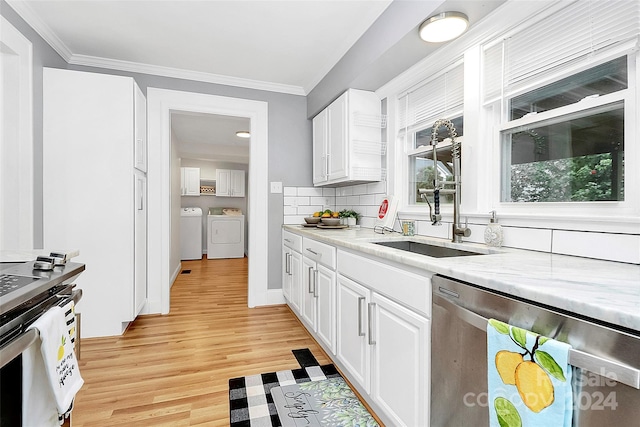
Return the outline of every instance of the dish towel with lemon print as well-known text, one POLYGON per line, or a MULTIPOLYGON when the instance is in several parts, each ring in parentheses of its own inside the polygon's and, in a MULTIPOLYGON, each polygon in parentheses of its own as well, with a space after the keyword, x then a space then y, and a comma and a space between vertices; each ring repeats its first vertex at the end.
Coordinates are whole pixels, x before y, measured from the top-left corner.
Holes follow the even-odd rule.
POLYGON ((47 311, 31 325, 29 329, 36 328, 39 333, 41 341, 40 349, 46 375, 44 382, 49 385, 57 407, 58 414, 64 414, 70 407, 76 394, 84 383, 80 373, 78 364, 65 318, 65 314, 62 308, 55 306, 47 311))
POLYGON ((571 381, 571 368, 568 363, 568 356, 571 345, 491 319, 487 328, 488 368, 488 402, 491 427, 537 427, 541 426, 570 427, 572 422, 573 399, 571 381))

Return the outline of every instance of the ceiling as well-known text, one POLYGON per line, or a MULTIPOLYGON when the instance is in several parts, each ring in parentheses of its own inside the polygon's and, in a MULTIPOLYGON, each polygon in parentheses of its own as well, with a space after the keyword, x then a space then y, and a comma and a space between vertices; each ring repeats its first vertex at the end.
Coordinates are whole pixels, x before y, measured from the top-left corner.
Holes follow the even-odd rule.
MULTIPOLYGON (((429 46, 414 39, 415 23, 427 17, 411 17, 411 28, 398 28, 377 19, 393 4, 396 11, 429 4, 431 10, 452 6, 468 15, 472 23, 479 20, 504 0, 345 0, 27 0, 7 0, 8 4, 54 48, 68 63, 208 82, 305 96, 311 92, 374 24, 383 28, 383 36, 387 45, 396 45, 394 50, 380 42, 364 43, 382 51, 374 53, 378 61, 369 64, 385 71, 370 73, 348 64, 349 69, 360 74, 360 81, 353 81, 360 88, 374 90, 440 46, 429 46)), ((172 126, 177 139, 179 155, 184 158, 225 160, 248 163, 248 140, 239 141, 235 134, 240 127, 248 129, 247 119, 195 114, 173 114, 172 126)), ((353 56, 361 57, 358 50, 353 56)))

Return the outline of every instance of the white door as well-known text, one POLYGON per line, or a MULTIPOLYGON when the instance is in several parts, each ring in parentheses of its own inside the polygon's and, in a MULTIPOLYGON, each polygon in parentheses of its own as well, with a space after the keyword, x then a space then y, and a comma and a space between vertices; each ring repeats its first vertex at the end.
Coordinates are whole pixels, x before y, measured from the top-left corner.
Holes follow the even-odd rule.
POLYGON ((230 170, 226 170, 218 169, 216 172, 216 196, 230 196, 231 184, 230 170))
POLYGON ((367 306, 370 301, 370 291, 361 285, 343 276, 338 275, 337 282, 337 340, 336 353, 338 358, 345 366, 351 380, 356 382, 368 393, 370 389, 370 349, 367 342, 368 338, 367 306))
POLYGON ((324 182, 327 180, 327 164, 326 160, 327 146, 327 110, 325 109, 313 119, 313 183, 316 184, 324 182))
POLYGON ((345 93, 335 101, 327 107, 328 117, 328 179, 331 180, 347 177, 347 169, 347 93, 345 93))
POLYGON ((302 275, 303 268, 302 255, 295 251, 291 251, 290 262, 291 280, 290 303, 295 312, 300 313, 301 309, 300 305, 303 286, 303 280, 302 275))
POLYGON ((309 325, 309 329, 316 330, 316 325, 315 321, 316 317, 316 300, 315 296, 316 290, 316 282, 317 278, 316 271, 316 262, 306 257, 303 257, 303 276, 301 303, 301 315, 303 320, 309 325))
POLYGON ((134 205, 135 213, 134 266, 135 275, 134 288, 134 294, 132 311, 133 313, 132 320, 140 313, 146 302, 147 296, 147 183, 145 174, 138 171, 134 172, 135 198, 134 205))
POLYGON ((283 295, 286 300, 290 302, 291 296, 291 261, 290 257, 292 251, 288 248, 283 245, 282 250, 282 283, 283 295))
POLYGON ((393 425, 404 426, 420 426, 429 424, 428 408, 429 404, 429 379, 428 375, 430 334, 429 320, 374 292, 372 298, 372 325, 373 333, 372 342, 372 380, 370 394, 374 401, 384 408, 387 415, 393 419, 393 425))
POLYGON ((230 170, 230 196, 235 197, 245 197, 245 170, 230 170))
POLYGON ((318 264, 317 271, 317 282, 315 285, 317 305, 316 319, 317 335, 330 350, 335 355, 335 330, 336 326, 335 303, 336 281, 336 273, 328 268, 318 264))

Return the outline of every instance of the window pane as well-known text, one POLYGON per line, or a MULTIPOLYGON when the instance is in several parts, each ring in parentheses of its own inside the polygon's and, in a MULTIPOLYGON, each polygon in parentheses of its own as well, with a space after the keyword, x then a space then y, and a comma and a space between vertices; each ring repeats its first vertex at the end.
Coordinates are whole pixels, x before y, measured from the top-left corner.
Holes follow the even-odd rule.
MULTIPOLYGON (((431 127, 415 132, 415 144, 414 148, 431 145, 431 138, 432 128, 431 127)), ((463 124, 463 118, 464 117, 461 116, 451 119, 456 131, 457 136, 463 136, 464 127, 463 124)), ((438 133, 437 138, 439 143, 445 139, 449 137, 448 133, 445 127, 443 126, 438 129, 438 133)))
POLYGON ((588 96, 609 94, 627 88, 627 60, 625 56, 600 65, 522 95, 511 99, 510 120, 518 119, 529 113, 538 113, 575 103, 588 96))
MULTIPOLYGON (((411 175, 412 181, 410 184, 411 191, 410 198, 412 204, 426 204, 418 192, 419 188, 434 189, 434 184, 435 172, 432 151, 428 151, 430 152, 410 157, 410 167, 412 171, 411 175)), ((439 148, 437 153, 439 180, 446 181, 454 181, 451 151, 450 145, 440 149, 439 148)), ((440 200, 441 203, 453 203, 453 195, 441 195, 440 200)), ((429 196, 429 201, 432 201, 432 196, 429 196)), ((446 188, 453 188, 449 186, 446 188)))
POLYGON ((502 134, 511 156, 507 156, 506 174, 503 174, 503 201, 512 202, 562 202, 585 201, 624 201, 624 109, 621 102, 604 108, 603 112, 582 112, 580 117, 567 118, 563 121, 548 124, 542 123, 537 128, 527 129, 519 129, 502 134))

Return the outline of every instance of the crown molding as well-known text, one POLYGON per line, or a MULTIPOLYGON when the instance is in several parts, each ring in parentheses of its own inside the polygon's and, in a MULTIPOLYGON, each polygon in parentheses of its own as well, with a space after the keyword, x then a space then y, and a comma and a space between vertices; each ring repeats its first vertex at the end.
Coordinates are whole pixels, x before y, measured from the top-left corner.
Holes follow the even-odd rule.
POLYGON ((30 26, 66 61, 68 62, 72 55, 71 51, 66 44, 62 42, 48 25, 42 21, 27 2, 15 0, 6 0, 7 4, 30 26))
POLYGON ((290 94, 295 95, 306 96, 306 93, 302 87, 262 81, 240 78, 182 69, 112 59, 83 55, 72 55, 68 61, 72 65, 86 66, 152 75, 196 81, 260 90, 290 94))
POLYGON ((269 82, 227 76, 195 71, 153 65, 91 56, 74 54, 69 48, 55 33, 47 24, 42 21, 27 2, 16 0, 5 0, 26 23, 30 26, 69 64, 153 75, 174 78, 245 88, 303 96, 308 95, 303 87, 269 82))

